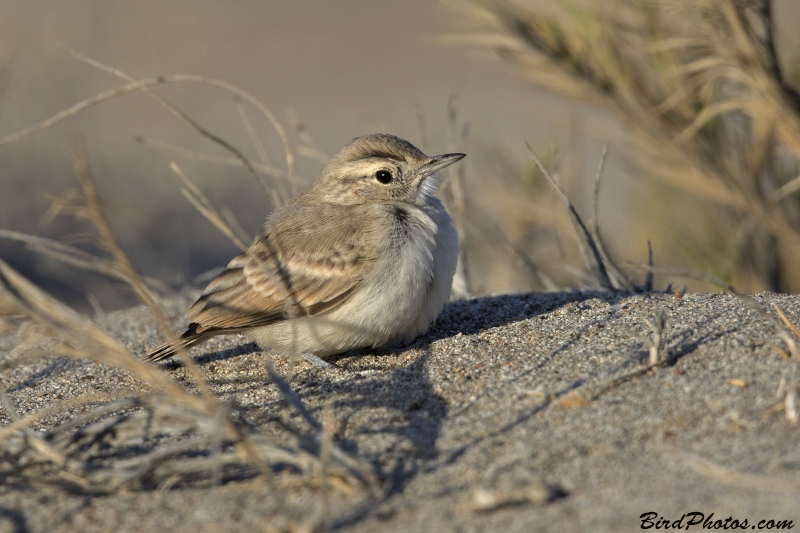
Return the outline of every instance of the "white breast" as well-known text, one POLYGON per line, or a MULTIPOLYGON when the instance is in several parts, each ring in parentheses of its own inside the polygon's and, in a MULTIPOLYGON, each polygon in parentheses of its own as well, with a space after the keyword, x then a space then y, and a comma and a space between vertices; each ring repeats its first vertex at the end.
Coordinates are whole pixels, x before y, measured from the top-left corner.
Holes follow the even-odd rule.
MULTIPOLYGON (((401 224, 394 224, 388 218, 385 239, 384 253, 362 287, 342 306, 327 314, 293 319, 253 330, 251 336, 263 347, 271 347, 290 352, 310 352, 322 357, 360 347, 377 347, 396 340, 409 341, 427 329, 449 298, 458 252, 457 236, 449 216, 437 199, 432 198, 430 207, 424 210, 407 204, 400 206, 406 216, 401 224)), ((387 212, 384 216, 393 217, 395 213, 387 212)))

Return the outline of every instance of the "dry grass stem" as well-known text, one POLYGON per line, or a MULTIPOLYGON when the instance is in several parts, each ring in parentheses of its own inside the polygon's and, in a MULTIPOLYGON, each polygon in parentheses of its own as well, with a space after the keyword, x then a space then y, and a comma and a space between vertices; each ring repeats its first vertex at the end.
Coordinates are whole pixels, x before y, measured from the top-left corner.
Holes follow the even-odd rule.
POLYGON ((540 505, 564 496, 565 492, 561 488, 551 486, 541 481, 529 482, 526 486, 513 489, 496 489, 476 488, 470 493, 468 504, 472 511, 481 513, 492 512, 504 507, 526 503, 540 505))
POLYGON ((700 264, 734 265, 731 280, 750 291, 798 292, 800 277, 793 266, 800 241, 800 227, 797 164, 800 159, 800 92, 783 73, 776 44, 775 23, 770 0, 738 0, 647 2, 624 0, 611 4, 597 0, 569 4, 553 0, 524 0, 520 2, 460 2, 453 7, 474 23, 474 32, 460 41, 493 49, 504 60, 512 64, 536 84, 563 96, 591 101, 613 110, 630 130, 627 160, 639 169, 641 175, 678 193, 657 200, 671 204, 663 211, 672 221, 643 220, 673 240, 676 233, 684 243, 681 253, 700 264), (725 235, 725 245, 710 255, 706 249, 710 231, 725 235), (681 209, 685 202, 700 203, 699 209, 681 209), (740 237, 728 229, 733 225, 744 229, 740 237), (696 231, 701 223, 706 232, 696 231))
POLYGON ((96 230, 98 244, 110 254, 112 267, 120 273, 120 277, 125 281, 156 318, 163 335, 171 332, 157 296, 147 288, 138 271, 122 248, 117 242, 100 201, 89 165, 84 144, 78 140, 72 159, 75 171, 80 179, 85 205, 73 204, 71 208, 71 214, 89 222, 96 230))
POLYGON ((592 222, 592 235, 595 241, 609 276, 609 279, 616 289, 629 291, 634 289, 633 286, 619 269, 610 257, 600 232, 599 219, 599 197, 601 181, 608 152, 608 145, 606 144, 603 149, 596 173, 594 183, 592 222))
MULTIPOLYGON (((325 439, 323 426, 318 422, 285 380, 275 372, 272 366, 271 359, 268 358, 266 367, 270 377, 281 393, 284 400, 299 414, 312 430, 310 434, 302 436, 303 440, 315 450, 321 450, 325 439)), ((377 496, 381 492, 373 470, 371 467, 352 458, 337 447, 332 445, 328 451, 330 459, 336 461, 346 468, 363 483, 370 488, 373 494, 377 496)), ((281 423, 296 435, 301 436, 300 432, 295 427, 289 426, 285 419, 281 419, 281 423)))
POLYGON ((11 424, 0 428, 0 443, 22 429, 42 419, 60 412, 89 405, 104 402, 102 409, 94 409, 91 415, 75 417, 69 422, 61 426, 61 430, 76 427, 100 415, 133 406, 130 399, 120 401, 113 398, 135 395, 134 391, 126 390, 112 395, 105 393, 94 393, 86 394, 57 403, 28 414, 24 417, 13 419, 11 424))
MULTIPOLYGON (((146 86, 142 86, 142 90, 147 94, 154 99, 175 116, 183 120, 203 136, 221 146, 239 158, 247 169, 251 173, 262 188, 267 200, 271 195, 271 191, 268 185, 260 174, 254 168, 249 160, 244 154, 231 144, 202 126, 193 119, 146 86)), ((136 83, 135 79, 118 69, 111 67, 71 49, 67 49, 70 55, 86 63, 99 69, 110 73, 131 83, 136 83)))
POLYGON ((245 243, 253 240, 253 236, 252 238, 241 225, 231 209, 227 207, 222 207, 220 213, 223 219, 234 233, 236 235, 245 243))
MULTIPOLYGON (((138 136, 136 140, 141 143, 170 154, 197 161, 215 164, 242 168, 244 165, 241 160, 235 157, 228 157, 216 155, 172 145, 164 142, 142 136, 138 136)), ((285 178, 285 172, 277 168, 270 166, 268 167, 260 163, 252 162, 253 167, 260 172, 276 176, 276 180, 285 178)))
POLYGON ((675 454, 680 457, 683 463, 702 475, 719 482, 751 490, 786 492, 800 492, 800 483, 796 480, 770 476, 766 476, 741 472, 728 468, 697 456, 675 451, 675 454))
POLYGON ((162 485, 205 474, 220 480, 220 469, 242 469, 248 462, 270 478, 270 464, 280 463, 292 465, 307 473, 320 472, 323 447, 330 456, 326 472, 367 482, 375 493, 377 485, 372 469, 336 448, 297 397, 281 379, 277 378, 288 401, 297 408, 312 425, 311 435, 292 427, 289 433, 296 443, 288 445, 257 435, 247 435, 228 418, 224 409, 212 400, 190 394, 157 368, 141 362, 90 322, 42 292, 0 261, 0 308, 41 324, 50 334, 64 337, 74 348, 68 356, 90 359, 128 371, 158 391, 115 400, 107 395, 88 395, 75 398, 20 419, 1 390, 0 402, 15 422, 0 431, 0 454, 7 463, 0 475, 29 476, 56 476, 71 490, 105 493, 151 484, 162 485), (99 469, 92 456, 95 444, 102 442, 116 446, 123 446, 156 435, 195 435, 130 459, 112 461, 99 469), (30 423, 62 410, 104 400, 104 404, 41 435, 32 433, 28 428, 30 423), (207 449, 212 453, 199 459, 186 458, 188 452, 207 449), (304 452, 312 442, 314 452, 304 452), (23 441, 15 438, 23 430, 23 441))
MULTIPOLYGON (((269 169, 274 168, 262 143, 249 117, 245 111, 238 98, 236 99, 236 107, 240 117, 262 163, 262 168, 269 169)), ((275 172, 268 173, 272 179, 272 187, 270 190, 270 197, 272 200, 273 208, 277 208, 288 199, 288 194, 285 188, 284 183, 279 174, 275 172)))
POLYGON ((11 240, 31 250, 54 258, 62 262, 81 269, 96 272, 111 277, 122 280, 124 275, 114 268, 113 263, 73 247, 46 238, 5 229, 0 229, 0 238, 11 240))
POLYGON ((300 121, 294 108, 288 107, 287 112, 293 129, 304 144, 296 149, 298 154, 326 165, 331 156, 322 149, 319 144, 314 138, 304 123, 300 121))
MULTIPOLYGON (((72 214, 90 222, 97 232, 99 245, 111 255, 113 265, 121 273, 124 280, 155 317, 158 328, 163 336, 168 337, 173 335, 169 322, 156 296, 145 285, 137 269, 117 241, 102 207, 89 166, 84 144, 79 143, 73 157, 73 163, 82 185, 82 190, 86 206, 72 205, 72 214)), ((217 408, 214 404, 209 387, 186 350, 182 348, 178 354, 205 398, 210 402, 209 407, 212 411, 217 408)))
POLYGON ((193 408, 201 408, 203 404, 198 398, 187 393, 159 370, 138 360, 121 344, 104 333, 88 319, 76 313, 25 279, 0 259, 0 305, 5 314, 13 312, 39 325, 55 338, 63 338, 76 347, 74 353, 85 353, 86 358, 125 370, 193 408))
MULTIPOLYGON (((284 145, 288 170, 287 176, 290 183, 296 183, 296 175, 294 151, 288 137, 286 130, 271 110, 259 100, 245 91, 225 81, 196 75, 168 75, 138 80, 127 85, 101 92, 70 107, 34 125, 4 137, 0 137, 0 146, 15 142, 34 133, 47 129, 60 122, 78 114, 95 105, 128 93, 148 89, 153 86, 170 83, 200 83, 219 87, 229 91, 248 101, 260 110, 270 121, 278 133, 284 145)), ((246 158, 236 157, 246 167, 254 168, 246 158)), ((106 70, 106 66, 98 67, 99 68, 106 70)), ((261 181, 257 172, 256 177, 261 181)), ((267 171, 272 169, 263 169, 267 171)))
POLYGON ((660 359, 660 354, 662 347, 664 329, 665 329, 667 317, 666 313, 663 309, 659 309, 656 313, 654 320, 647 320, 646 322, 652 333, 652 339, 647 339, 647 343, 649 352, 649 362, 651 366, 657 364, 660 359))
POLYGON ((208 220, 237 246, 241 251, 246 251, 248 246, 219 214, 205 195, 186 175, 175 161, 170 162, 170 167, 177 176, 181 179, 185 186, 182 190, 184 196, 190 204, 194 207, 208 220))
POLYGON ((573 226, 575 236, 585 263, 595 280, 601 287, 609 289, 616 289, 609 276, 602 256, 594 239, 567 196, 559 186, 551 175, 545 168, 526 141, 525 145, 532 160, 554 189, 566 208, 573 226))
MULTIPOLYGON (((447 183, 450 196, 450 207, 459 242, 459 254, 456 271, 454 278, 452 292, 458 298, 468 298, 471 294, 468 263, 468 259, 466 255, 466 229, 465 225, 466 215, 465 211, 466 201, 465 171, 467 165, 461 164, 455 169, 452 165, 449 169, 449 179, 447 183)), ((458 99, 452 94, 448 102, 448 152, 466 152, 469 132, 469 126, 465 123, 462 128, 459 136, 458 131, 458 99)), ((421 122, 420 128, 425 127, 421 122)))

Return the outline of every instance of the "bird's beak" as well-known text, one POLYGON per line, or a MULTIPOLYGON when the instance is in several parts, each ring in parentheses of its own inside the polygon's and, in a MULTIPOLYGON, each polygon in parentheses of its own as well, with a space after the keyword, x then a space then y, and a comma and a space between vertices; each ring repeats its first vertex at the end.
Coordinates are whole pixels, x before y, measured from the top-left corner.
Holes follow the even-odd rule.
POLYGON ((439 170, 455 163, 465 157, 467 154, 459 153, 450 153, 452 154, 447 154, 431 157, 429 162, 422 166, 419 171, 419 176, 423 178, 430 176, 439 170))

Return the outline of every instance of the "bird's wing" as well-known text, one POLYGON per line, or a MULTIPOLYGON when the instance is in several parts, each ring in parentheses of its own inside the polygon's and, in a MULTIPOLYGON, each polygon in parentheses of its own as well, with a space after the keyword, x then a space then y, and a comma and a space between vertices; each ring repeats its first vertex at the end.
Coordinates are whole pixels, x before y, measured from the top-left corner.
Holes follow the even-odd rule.
POLYGON ((353 235, 339 233, 343 238, 330 238, 314 239, 320 250, 312 250, 303 245, 304 238, 292 239, 290 234, 281 239, 265 234, 251 246, 249 250, 235 257, 228 265, 207 287, 199 299, 187 310, 187 317, 197 326, 196 333, 246 328, 267 325, 284 319, 327 312, 341 305, 351 297, 371 270, 377 259, 376 253, 368 243, 359 244, 353 235), (283 246, 287 241, 295 242, 293 246, 283 246))

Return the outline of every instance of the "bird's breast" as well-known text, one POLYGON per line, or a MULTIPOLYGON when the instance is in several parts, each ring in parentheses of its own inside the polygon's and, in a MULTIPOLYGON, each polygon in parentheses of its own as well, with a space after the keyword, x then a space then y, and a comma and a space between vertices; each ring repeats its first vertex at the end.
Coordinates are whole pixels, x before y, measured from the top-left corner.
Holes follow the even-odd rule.
POLYGON ((438 227, 435 221, 419 207, 393 204, 386 207, 384 228, 381 245, 382 252, 369 280, 365 280, 363 291, 359 296, 365 305, 359 308, 360 320, 384 331, 385 341, 391 338, 403 337, 408 330, 413 328, 426 305, 428 293, 434 279, 438 227))

